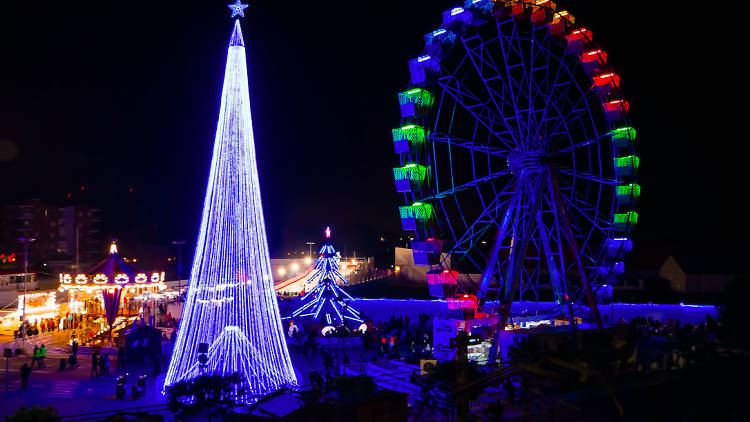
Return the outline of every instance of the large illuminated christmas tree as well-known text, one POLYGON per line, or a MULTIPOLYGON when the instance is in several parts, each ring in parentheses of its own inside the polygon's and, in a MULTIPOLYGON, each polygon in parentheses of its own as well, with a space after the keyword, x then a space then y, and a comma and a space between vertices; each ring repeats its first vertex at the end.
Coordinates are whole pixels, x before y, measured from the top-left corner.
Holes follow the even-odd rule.
MULTIPOLYGON (((236 392, 245 391, 237 400, 247 403, 253 402, 264 395, 282 388, 295 388, 297 383, 285 341, 274 289, 261 201, 254 143, 244 42, 238 18, 230 39, 218 122, 199 235, 196 247, 187 295, 172 358, 165 381, 165 388, 182 381, 188 381, 202 374, 223 375, 241 375, 236 392)), ((233 11, 232 17, 243 16, 244 5, 239 0, 230 7, 233 11)))
POLYGON ((358 311, 348 304, 353 298, 339 286, 338 282, 349 284, 339 270, 340 254, 336 251, 330 242, 331 232, 328 226, 325 232, 326 241, 319 251, 319 257, 316 261, 313 273, 307 278, 307 283, 316 282, 316 285, 301 298, 302 305, 292 313, 291 318, 309 318, 328 325, 337 325, 344 324, 348 321, 363 322, 358 311))

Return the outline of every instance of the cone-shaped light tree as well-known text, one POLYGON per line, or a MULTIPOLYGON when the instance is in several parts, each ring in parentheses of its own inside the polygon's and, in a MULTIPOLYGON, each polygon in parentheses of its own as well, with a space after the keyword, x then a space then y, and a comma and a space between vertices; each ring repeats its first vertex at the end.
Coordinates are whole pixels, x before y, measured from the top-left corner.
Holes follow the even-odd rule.
MULTIPOLYGON (((202 217, 187 294, 173 355, 165 381, 165 388, 182 381, 188 381, 202 374, 223 375, 239 375, 238 391, 246 392, 237 400, 247 403, 253 402, 264 395, 282 388, 295 388, 297 383, 286 345, 274 289, 260 194, 250 107, 245 48, 239 20, 235 20, 229 46, 218 122, 202 217)), ((242 15, 242 5, 238 0, 233 9, 233 16, 242 15)))
POLYGON ((350 321, 362 323, 363 321, 358 311, 348 304, 353 298, 338 285, 339 280, 343 285, 349 283, 340 272, 338 263, 340 256, 330 242, 331 233, 330 228, 326 227, 325 235, 327 239, 319 252, 319 257, 316 261, 314 272, 307 278, 307 283, 317 282, 314 288, 309 291, 301 298, 302 304, 291 314, 290 318, 309 318, 330 325, 340 325, 350 321))

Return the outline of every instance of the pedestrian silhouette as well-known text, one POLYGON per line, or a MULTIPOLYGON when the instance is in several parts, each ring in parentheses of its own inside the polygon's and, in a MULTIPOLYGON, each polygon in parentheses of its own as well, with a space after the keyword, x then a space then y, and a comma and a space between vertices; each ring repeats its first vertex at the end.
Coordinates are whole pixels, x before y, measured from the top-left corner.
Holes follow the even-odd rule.
POLYGON ((28 386, 28 379, 31 372, 31 368, 27 365, 29 364, 24 363, 20 369, 22 385, 22 389, 24 389, 25 390, 28 386))

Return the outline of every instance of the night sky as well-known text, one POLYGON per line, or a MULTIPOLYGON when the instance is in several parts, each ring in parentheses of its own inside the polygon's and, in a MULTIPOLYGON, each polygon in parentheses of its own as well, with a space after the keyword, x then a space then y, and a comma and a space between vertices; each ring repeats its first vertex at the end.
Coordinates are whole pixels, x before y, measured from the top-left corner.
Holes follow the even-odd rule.
MULTIPOLYGON (((181 2, 3 2, 0 8, 0 202, 10 204, 36 197, 54 204, 87 203, 102 209, 102 234, 139 247, 168 246, 171 240, 183 239, 194 245, 199 222, 218 112, 228 38, 233 27, 226 1, 201 1, 199 6, 181 2)), ((408 60, 422 52, 424 34, 440 26, 442 12, 458 1, 264 1, 253 1, 242 23, 247 49, 256 146, 271 256, 307 249, 305 241, 318 241, 323 226, 333 226, 339 248, 372 254, 381 235, 398 236, 401 232, 391 168, 397 163, 389 132, 399 121, 396 93, 408 86, 408 60)), ((733 147, 748 138, 732 129, 740 110, 722 97, 742 75, 726 65, 726 27, 714 17, 698 26, 697 9, 673 5, 623 1, 565 1, 560 2, 593 32, 617 70, 639 135, 641 218, 635 237, 639 245, 670 248, 730 248, 744 245, 746 208, 736 203, 746 189, 739 170, 747 158, 733 147)))

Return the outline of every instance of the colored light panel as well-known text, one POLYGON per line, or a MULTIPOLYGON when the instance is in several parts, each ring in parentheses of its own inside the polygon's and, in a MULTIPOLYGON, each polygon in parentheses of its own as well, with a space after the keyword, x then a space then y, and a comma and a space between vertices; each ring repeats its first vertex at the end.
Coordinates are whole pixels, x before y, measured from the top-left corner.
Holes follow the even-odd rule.
POLYGON ((625 127, 616 129, 610 133, 612 140, 616 146, 621 147, 627 146, 636 139, 636 130, 631 127, 625 127))
POLYGON ((634 211, 629 211, 625 213, 620 213, 614 214, 613 219, 614 224, 616 229, 620 231, 626 231, 630 230, 633 226, 637 224, 638 220, 638 213, 634 211))
POLYGON ((398 94, 399 105, 413 104, 417 106, 427 108, 432 106, 434 102, 434 98, 430 92, 426 90, 420 88, 410 90, 398 94))
POLYGON ((409 164, 402 167, 397 168, 393 168, 394 178, 396 181, 402 180, 406 180, 416 182, 422 182, 425 178, 427 168, 424 166, 416 164, 409 164))
POLYGON ((632 183, 630 184, 616 187, 616 192, 619 200, 629 200, 632 198, 638 198, 640 195, 640 185, 632 183))

